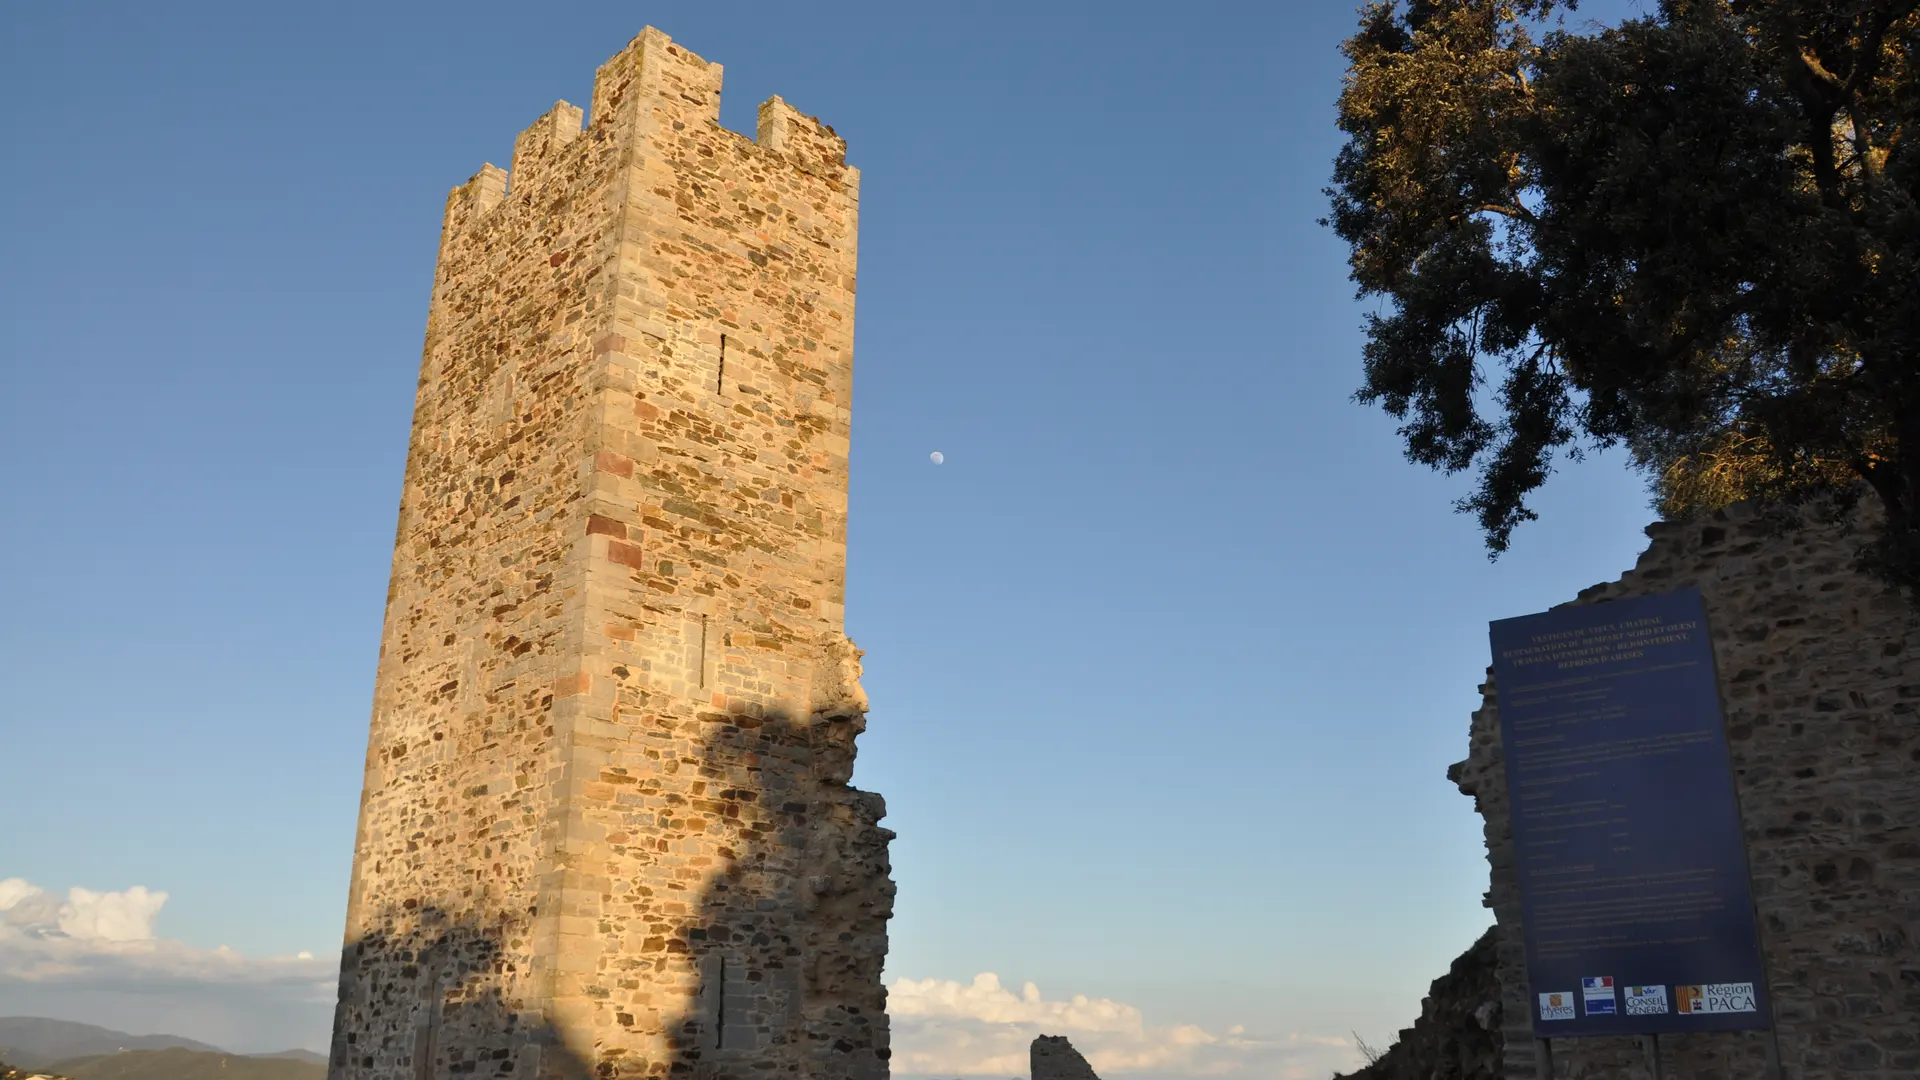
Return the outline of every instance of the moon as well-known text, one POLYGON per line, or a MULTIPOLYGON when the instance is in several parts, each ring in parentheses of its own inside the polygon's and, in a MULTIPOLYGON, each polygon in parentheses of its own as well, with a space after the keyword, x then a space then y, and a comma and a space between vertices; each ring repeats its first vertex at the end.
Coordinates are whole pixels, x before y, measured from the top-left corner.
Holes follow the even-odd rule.
POLYGON ((944 462, 944 454, 939 451, 935 451, 930 454, 930 461, 937 466, 944 462))

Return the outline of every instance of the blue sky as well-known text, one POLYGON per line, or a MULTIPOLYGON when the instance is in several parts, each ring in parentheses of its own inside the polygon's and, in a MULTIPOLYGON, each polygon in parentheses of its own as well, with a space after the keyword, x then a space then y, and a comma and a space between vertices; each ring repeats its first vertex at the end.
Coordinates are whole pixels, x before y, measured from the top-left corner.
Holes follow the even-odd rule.
MULTIPOLYGON (((556 99, 587 101, 594 69, 648 23, 726 69, 723 122, 750 132, 756 104, 774 92, 836 127, 863 173, 848 613, 874 706, 855 781, 888 797, 899 893, 887 978, 968 983, 978 974, 1135 1007, 1154 1031, 1188 1024, 1272 1039, 1387 1038, 1416 1015, 1425 988, 1487 923, 1478 817, 1443 775, 1463 755, 1491 619, 1538 611, 1633 565, 1650 514, 1642 484, 1612 455, 1562 470, 1498 564, 1451 502, 1468 484, 1405 463, 1390 419, 1356 404, 1360 318, 1337 239, 1315 222, 1338 138, 1332 115, 1352 4, 761 5, 641 2, 568 5, 7 5, 0 13, 0 112, 10 190, 0 209, 0 527, 0 745, 11 821, 0 832, 0 874, 49 890, 166 890, 150 932, 183 948, 327 957, 340 941, 372 677, 442 201, 556 99)), ((106 988, 63 998, 0 974, 0 1012, 111 1010, 124 1026, 147 1017, 106 988)))

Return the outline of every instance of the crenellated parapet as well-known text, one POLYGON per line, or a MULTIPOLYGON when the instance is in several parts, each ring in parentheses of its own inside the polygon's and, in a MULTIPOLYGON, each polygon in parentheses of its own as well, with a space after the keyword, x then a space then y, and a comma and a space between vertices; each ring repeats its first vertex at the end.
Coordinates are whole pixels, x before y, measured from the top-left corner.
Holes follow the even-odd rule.
POLYGON ((704 60, 680 46, 656 28, 648 27, 596 71, 591 116, 594 127, 629 130, 643 124, 707 122, 718 124, 723 66, 704 60))
POLYGON ((508 172, 488 163, 467 182, 453 189, 448 195, 443 225, 442 256, 446 254, 446 239, 473 231, 478 225, 504 198, 508 183, 508 172))
POLYGON ((677 139, 692 125, 725 138, 733 152, 779 162, 849 192, 858 189, 858 170, 846 164, 846 142, 830 127, 775 95, 759 105, 756 134, 751 138, 720 127, 719 116, 723 66, 705 60, 673 42, 666 34, 650 26, 597 70, 591 106, 586 111, 561 100, 516 137, 510 169, 504 172, 490 162, 449 196, 441 251, 447 251, 447 240, 480 228, 508 194, 528 198, 557 178, 570 181, 605 163, 598 158, 607 151, 632 150, 648 142, 677 139))
POLYGON ((545 114, 516 137, 509 177, 510 184, 530 189, 542 186, 550 174, 565 168, 569 161, 566 151, 582 134, 582 110, 564 101, 559 101, 545 114))
POLYGON ((846 142, 831 128, 800 112, 778 96, 773 96, 759 106, 756 143, 767 152, 785 157, 804 171, 857 186, 857 171, 845 165, 846 142))

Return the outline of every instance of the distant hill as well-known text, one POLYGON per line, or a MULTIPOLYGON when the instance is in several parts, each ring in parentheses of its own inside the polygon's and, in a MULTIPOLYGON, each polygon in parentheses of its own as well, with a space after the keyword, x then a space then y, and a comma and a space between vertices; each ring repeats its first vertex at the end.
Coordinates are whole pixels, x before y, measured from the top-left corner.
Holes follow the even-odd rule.
POLYGON ((0 1059, 0 1080, 27 1080, 31 1077, 42 1075, 38 1070, 17 1068, 0 1059))
POLYGON ((154 1050, 133 1050, 55 1062, 49 1070, 76 1080, 325 1080, 326 1066, 322 1063, 285 1057, 257 1057, 175 1048, 154 1050))
POLYGON ((79 1080, 83 1076, 105 1080, 193 1080, 209 1067, 215 1080, 320 1080, 324 1075, 327 1056, 304 1049, 291 1049, 266 1054, 236 1055, 212 1045, 173 1035, 134 1035, 93 1025, 36 1017, 0 1017, 0 1062, 27 1072, 52 1072, 79 1080), (155 1051, 179 1050, 184 1057, 157 1059, 146 1056, 155 1051), (130 1060, 108 1067, 101 1058, 129 1056, 130 1060), (231 1059, 240 1065, 220 1066, 219 1059, 231 1059), (84 1065, 86 1072, 74 1071, 84 1065))
POLYGON ((16 1068, 37 1070, 56 1062, 74 1058, 113 1053, 122 1050, 154 1050, 172 1048, 218 1052, 219 1048, 193 1040, 169 1035, 135 1035, 91 1025, 37 1017, 0 1017, 0 1058, 16 1068))

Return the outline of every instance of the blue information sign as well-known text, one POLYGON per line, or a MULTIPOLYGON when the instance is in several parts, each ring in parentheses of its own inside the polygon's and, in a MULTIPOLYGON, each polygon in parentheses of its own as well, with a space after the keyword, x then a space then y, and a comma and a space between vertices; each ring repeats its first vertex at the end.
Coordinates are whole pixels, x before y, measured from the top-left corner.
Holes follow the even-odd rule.
POLYGON ((1522 911, 1534 1032, 1542 1038, 1764 1028, 1770 1023, 1745 855, 1703 601, 1696 590, 1566 608, 1492 623, 1490 630, 1522 911))

